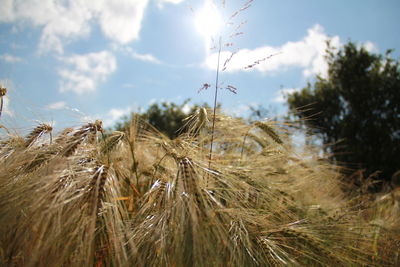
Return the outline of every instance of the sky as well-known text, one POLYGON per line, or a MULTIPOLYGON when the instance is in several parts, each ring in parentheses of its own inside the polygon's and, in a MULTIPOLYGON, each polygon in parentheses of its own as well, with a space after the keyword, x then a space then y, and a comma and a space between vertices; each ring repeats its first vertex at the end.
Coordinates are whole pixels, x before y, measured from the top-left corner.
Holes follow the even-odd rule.
POLYGON ((264 106, 274 115, 284 114, 286 110, 284 94, 298 90, 315 80, 316 74, 326 78, 327 65, 325 59, 326 40, 330 39, 333 46, 339 48, 350 40, 374 53, 383 53, 388 49, 394 49, 393 57, 399 60, 400 42, 399 26, 400 0, 341 0, 331 1, 309 0, 253 0, 250 6, 231 18, 232 14, 246 6, 247 1, 233 0, 0 0, 0 84, 8 89, 0 124, 15 129, 26 130, 42 122, 52 123, 56 127, 74 126, 95 119, 101 119, 106 127, 111 127, 123 116, 131 112, 144 110, 153 103, 166 101, 181 104, 187 99, 191 99, 186 109, 193 104, 212 103, 213 99, 220 37, 221 45, 218 102, 222 104, 223 112, 236 116, 248 116, 251 107, 264 106), (230 85, 237 89, 235 94, 225 88, 230 85), (206 90, 199 90, 205 84, 212 85, 206 90))

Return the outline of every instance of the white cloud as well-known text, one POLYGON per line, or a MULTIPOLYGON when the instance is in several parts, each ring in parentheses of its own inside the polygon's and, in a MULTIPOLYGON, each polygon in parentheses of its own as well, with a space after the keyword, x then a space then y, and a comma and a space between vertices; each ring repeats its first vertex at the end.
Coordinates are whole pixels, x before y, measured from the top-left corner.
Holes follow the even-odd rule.
POLYGON ((142 54, 135 52, 132 51, 130 54, 134 59, 137 59, 141 61, 153 63, 157 64, 161 64, 161 61, 152 55, 150 54, 142 54))
MULTIPOLYGON (((290 68, 297 67, 303 69, 303 75, 307 77, 318 74, 323 77, 327 77, 328 65, 325 59, 327 46, 326 41, 330 40, 331 46, 339 49, 342 45, 339 36, 328 36, 321 25, 316 24, 312 28, 308 29, 307 34, 303 39, 294 42, 290 41, 280 46, 275 47, 271 46, 263 46, 252 50, 246 49, 239 50, 232 58, 227 66, 226 71, 230 72, 239 71, 258 71, 262 73, 273 73, 286 70, 290 68), (254 66, 248 69, 249 64, 254 66), (253 64, 258 61, 258 64, 253 64)), ((206 58, 204 65, 210 69, 216 69, 218 53, 213 53, 206 58)), ((361 44, 367 51, 372 52, 378 51, 376 45, 369 41, 361 44)), ((223 51, 221 54, 221 62, 225 62, 231 56, 231 52, 223 51)))
MULTIPOLYGON (((145 9, 149 1, 147 0, 115 0, 111 1, 107 0, 103 0, 97 5, 95 10, 98 14, 98 18, 102 31, 105 35, 105 36, 114 41, 124 44, 128 43, 138 38, 145 9)), ((93 1, 88 1, 90 6, 93 1)))
POLYGON ((84 0, 26 0, 22 1, 14 0, 3 0, 0 6, 0 22, 24 22, 29 25, 42 28, 39 46, 39 51, 43 52, 48 51, 53 51, 62 54, 64 42, 87 36, 91 30, 92 22, 98 23, 103 34, 110 40, 123 44, 136 40, 139 36, 140 31, 145 9, 148 4, 149 0, 98 0, 94 1, 84 0))
POLYGON ((110 127, 114 125, 117 121, 123 117, 123 116, 128 115, 132 112, 132 108, 130 107, 128 107, 123 109, 115 108, 110 109, 106 116, 106 117, 103 122, 104 123, 104 127, 110 127))
POLYGON ((379 50, 375 44, 369 41, 368 41, 364 43, 363 42, 362 46, 365 50, 371 53, 375 53, 379 52, 379 50))
POLYGON ((7 53, 5 54, 0 55, 0 60, 2 60, 6 62, 11 63, 22 62, 23 60, 22 58, 8 54, 7 53))
MULTIPOLYGON (((239 50, 228 64, 227 71, 234 71, 245 70, 247 71, 256 70, 263 73, 271 73, 285 70, 292 67, 298 67, 303 68, 303 75, 308 76, 316 74, 326 75, 327 65, 324 58, 326 46, 326 40, 331 38, 331 44, 335 47, 340 46, 340 38, 336 36, 330 38, 326 35, 322 26, 315 25, 308 30, 308 34, 301 40, 294 42, 290 41, 281 46, 276 47, 270 46, 264 46, 252 50, 246 49, 239 50), (267 59, 262 61, 250 68, 245 67, 265 58, 267 59)), ((206 67, 211 69, 215 69, 217 58, 217 54, 215 53, 208 56, 205 63, 206 67)), ((221 57, 223 62, 232 54, 227 51, 223 51, 221 57)))
POLYGON ((23 1, 11 0, 6 0, 6 3, 0 9, 0 13, 5 15, 0 17, 0 22, 23 22, 31 26, 42 28, 42 33, 40 38, 39 49, 41 52, 48 51, 55 51, 59 53, 63 53, 62 39, 68 39, 86 36, 90 31, 89 21, 93 18, 93 12, 90 7, 89 1, 81 0, 70 0, 66 1, 56 0, 27 0, 23 1))
POLYGON ((63 101, 58 101, 60 102, 55 102, 48 105, 47 108, 51 110, 57 110, 62 109, 66 107, 66 103, 63 101))
POLYGON ((94 91, 99 83, 104 82, 109 75, 116 70, 116 59, 110 52, 106 51, 95 53, 91 53, 83 55, 76 55, 60 58, 66 65, 64 68, 60 69, 59 74, 62 78, 60 86, 60 91, 63 92, 71 91, 78 94, 94 91))
POLYGON ((283 103, 286 102, 285 96, 294 92, 296 92, 300 90, 300 88, 283 88, 277 92, 276 96, 273 100, 273 102, 279 103, 283 103))
POLYGON ((126 55, 130 56, 134 59, 146 62, 157 64, 162 64, 162 61, 157 58, 153 55, 148 53, 139 53, 135 51, 130 47, 129 46, 125 46, 114 43, 111 45, 112 50, 115 51, 121 52, 126 55))
POLYGON ((158 0, 158 3, 157 4, 159 8, 163 8, 164 6, 164 4, 179 4, 183 2, 184 1, 186 0, 158 0))

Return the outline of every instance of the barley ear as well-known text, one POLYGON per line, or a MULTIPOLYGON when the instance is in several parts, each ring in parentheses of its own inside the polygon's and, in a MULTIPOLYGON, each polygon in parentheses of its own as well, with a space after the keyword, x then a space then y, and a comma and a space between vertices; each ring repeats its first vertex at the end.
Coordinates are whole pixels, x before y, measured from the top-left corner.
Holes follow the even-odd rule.
POLYGON ((99 165, 95 167, 94 171, 93 176, 89 185, 88 186, 88 199, 90 207, 89 211, 91 215, 92 213, 98 214, 103 204, 105 193, 105 184, 107 180, 108 174, 108 170, 106 166, 104 165, 99 165))
POLYGON ((279 144, 283 144, 283 142, 282 140, 272 127, 266 123, 260 122, 255 122, 255 126, 262 130, 264 132, 275 141, 275 142, 279 144))
POLYGON ((125 137, 125 133, 124 132, 116 131, 106 138, 103 145, 101 149, 101 153, 104 154, 110 153, 123 139, 125 137))
POLYGON ((7 92, 7 88, 4 88, 0 86, 0 97, 1 97, 5 96, 7 92))
POLYGON ((89 123, 83 126, 76 132, 73 135, 68 141, 67 139, 67 145, 66 145, 62 154, 63 156, 67 157, 71 156, 82 142, 92 135, 92 137, 96 135, 98 131, 102 132, 103 130, 102 125, 102 121, 96 119, 95 123, 89 123))
POLYGON ((25 140, 25 147, 29 147, 33 145, 33 143, 37 140, 43 135, 52 131, 52 126, 42 123, 44 124, 41 124, 32 130, 25 140))
POLYGON ((188 133, 191 135, 195 136, 199 134, 201 130, 205 128, 209 122, 208 116, 206 108, 202 107, 197 109, 195 113, 184 119, 186 122, 184 125, 180 130, 181 131, 186 128, 188 133))

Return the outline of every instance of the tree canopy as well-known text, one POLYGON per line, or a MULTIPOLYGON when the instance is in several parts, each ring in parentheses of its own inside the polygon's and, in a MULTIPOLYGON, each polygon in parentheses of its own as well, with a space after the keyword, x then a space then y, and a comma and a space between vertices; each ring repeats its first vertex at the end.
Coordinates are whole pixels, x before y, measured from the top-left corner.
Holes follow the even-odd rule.
POLYGON ((327 144, 334 160, 352 170, 364 168, 366 177, 373 174, 383 180, 390 180, 391 176, 400 168, 400 73, 399 62, 391 57, 391 49, 382 55, 369 52, 364 48, 350 42, 338 50, 328 45, 327 53, 328 71, 328 78, 318 76, 313 84, 310 83, 300 91, 289 95, 287 101, 290 109, 295 111, 307 128, 322 137, 324 143, 327 144))
MULTIPOLYGON (((116 130, 124 131, 128 126, 133 116, 139 116, 142 120, 147 122, 158 130, 166 135, 172 139, 178 136, 181 132, 185 130, 184 127, 185 123, 184 119, 195 112, 199 107, 199 105, 190 105, 188 110, 184 110, 190 99, 186 100, 180 105, 170 102, 155 103, 149 106, 148 109, 144 112, 136 114, 135 113, 131 114, 131 118, 125 118, 115 126, 116 130)), ((209 105, 204 104, 205 108, 209 105)))

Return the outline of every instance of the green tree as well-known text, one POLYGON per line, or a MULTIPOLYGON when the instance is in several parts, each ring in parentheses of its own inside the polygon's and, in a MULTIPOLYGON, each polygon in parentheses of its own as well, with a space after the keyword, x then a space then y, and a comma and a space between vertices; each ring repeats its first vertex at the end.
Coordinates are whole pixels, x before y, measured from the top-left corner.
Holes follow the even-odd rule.
POLYGON ((399 61, 391 58, 391 49, 383 55, 371 53, 365 49, 357 47, 354 43, 350 42, 338 51, 328 45, 327 55, 328 67, 328 75, 326 79, 318 76, 313 84, 309 84, 299 92, 294 93, 288 96, 288 105, 302 120, 307 129, 321 136, 324 142, 333 154, 333 159, 339 163, 343 164, 351 170, 364 169, 366 177, 379 171, 379 180, 390 180, 391 176, 400 168, 400 74, 399 61))
MULTIPOLYGON (((185 130, 184 127, 185 123, 184 119, 195 112, 199 107, 199 105, 194 105, 190 107, 189 111, 183 109, 189 103, 190 99, 184 101, 181 105, 169 102, 155 103, 149 106, 145 112, 137 114, 133 113, 130 118, 126 117, 120 122, 116 123, 115 129, 121 131, 125 130, 129 124, 132 117, 137 115, 143 120, 147 122, 166 135, 172 139, 178 136, 181 132, 185 130)), ((206 104, 202 106, 208 107, 206 104)))

